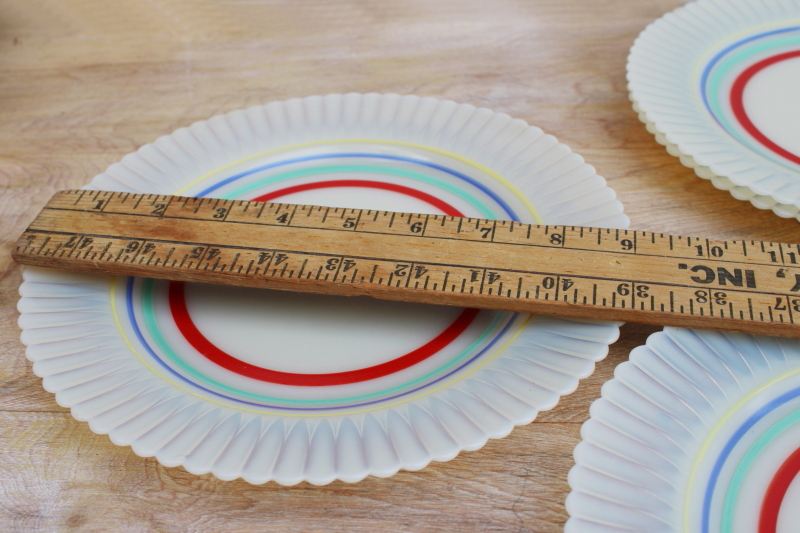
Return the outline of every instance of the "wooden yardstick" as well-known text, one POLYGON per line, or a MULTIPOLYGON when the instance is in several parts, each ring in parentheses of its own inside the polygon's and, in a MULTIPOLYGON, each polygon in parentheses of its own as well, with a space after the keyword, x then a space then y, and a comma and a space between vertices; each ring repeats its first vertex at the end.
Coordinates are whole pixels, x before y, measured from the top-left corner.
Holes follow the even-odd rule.
POLYGON ((557 226, 535 226, 514 222, 314 206, 80 190, 58 191, 18 241, 12 256, 18 263, 83 271, 343 295, 366 295, 384 299, 690 327, 800 337, 800 245, 750 241, 716 241, 639 231, 557 226))

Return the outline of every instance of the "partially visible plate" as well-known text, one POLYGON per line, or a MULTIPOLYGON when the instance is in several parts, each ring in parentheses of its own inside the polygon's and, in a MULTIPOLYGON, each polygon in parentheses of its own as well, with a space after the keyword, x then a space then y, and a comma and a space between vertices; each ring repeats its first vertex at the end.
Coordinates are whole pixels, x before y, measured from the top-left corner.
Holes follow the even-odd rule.
POLYGON ((615 377, 603 386, 602 395, 590 408, 591 417, 581 428, 582 441, 574 451, 576 466, 569 472, 571 491, 566 502, 570 517, 565 528, 566 533, 696 532, 701 533, 795 533, 800 520, 800 340, 669 328, 648 337, 647 344, 632 351, 630 361, 617 366, 615 377))
POLYGON ((669 13, 646 28, 632 46, 627 67, 630 96, 639 117, 667 150, 702 178, 711 180, 716 187, 729 191, 737 199, 748 200, 757 208, 773 210, 778 216, 800 218, 800 92, 797 88, 800 84, 800 0, 698 0, 669 13))
MULTIPOLYGON (((77 275, 28 268, 20 292, 22 338, 46 389, 96 432, 168 466, 182 465, 191 472, 258 483, 274 480, 281 483, 348 481, 422 468, 432 460, 448 460, 531 421, 590 374, 618 334, 618 324, 526 316, 519 314, 187 284, 143 279, 77 275)), ((266 200, 575 225, 626 227, 628 220, 605 181, 576 154, 539 129, 492 111, 430 98, 351 94, 297 99, 237 111, 186 127, 138 150, 93 179, 89 187, 107 190, 266 200)))

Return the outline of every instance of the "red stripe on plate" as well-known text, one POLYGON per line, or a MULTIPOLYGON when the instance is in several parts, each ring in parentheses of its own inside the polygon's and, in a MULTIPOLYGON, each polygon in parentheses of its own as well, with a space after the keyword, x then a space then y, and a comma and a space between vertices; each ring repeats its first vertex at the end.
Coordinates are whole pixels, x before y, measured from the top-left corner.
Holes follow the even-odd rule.
POLYGON ((398 372, 425 360, 446 346, 464 332, 478 314, 478 309, 464 309, 454 322, 435 338, 424 345, 404 355, 384 363, 356 370, 336 373, 314 374, 289 373, 271 370, 244 362, 224 352, 207 339, 197 328, 190 317, 185 300, 184 282, 171 282, 169 289, 169 302, 171 311, 177 326, 184 337, 197 351, 219 366, 236 373, 256 380, 279 384, 298 386, 327 386, 349 384, 371 380, 398 372))
POLYGON ((759 522, 758 533, 776 533, 777 524, 779 513, 783 500, 788 489, 794 479, 800 471, 800 448, 799 448, 787 458, 777 471, 770 484, 765 494, 760 513, 759 522))
POLYGON ((256 201, 263 201, 267 202, 279 197, 294 193, 324 188, 351 187, 380 189, 399 193, 419 199, 437 208, 447 215, 460 217, 464 216, 461 212, 447 203, 429 194, 407 187, 391 183, 368 180, 332 180, 330 181, 308 183, 289 187, 269 192, 253 199, 256 201))
POLYGON ((750 66, 739 75, 731 87, 730 102, 735 117, 745 130, 760 143, 775 153, 795 163, 800 164, 800 156, 785 149, 772 141, 753 124, 746 112, 743 102, 743 93, 747 84, 755 74, 767 67, 784 60, 800 56, 800 49, 772 56, 750 66))

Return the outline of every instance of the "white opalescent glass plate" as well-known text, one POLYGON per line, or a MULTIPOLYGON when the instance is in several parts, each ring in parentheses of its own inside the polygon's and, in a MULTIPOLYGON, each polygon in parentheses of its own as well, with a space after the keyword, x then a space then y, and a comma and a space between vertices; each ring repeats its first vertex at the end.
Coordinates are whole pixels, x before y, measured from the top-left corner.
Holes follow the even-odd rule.
POLYGON ((633 350, 629 361, 617 366, 614 378, 603 386, 602 395, 590 408, 591 418, 581 427, 582 441, 574 451, 576 463, 568 476, 572 490, 566 501, 570 517, 564 530, 568 533, 646 532, 651 533, 686 532, 711 533, 795 533, 800 523, 800 404, 800 340, 742 334, 667 328, 648 337, 646 345, 633 350))
MULTIPOLYGON (((618 324, 465 309, 139 279, 81 275, 29 268, 20 291, 22 340, 46 389, 96 432, 168 466, 182 465, 191 472, 258 483, 274 480, 281 484, 345 482, 422 468, 432 460, 445 461, 532 421, 540 410, 550 409, 590 373, 618 335, 618 324)), ((487 109, 413 96, 348 94, 290 100, 228 113, 179 130, 139 149, 91 180, 90 189, 264 200, 537 222, 623 228, 629 223, 611 189, 582 158, 541 130, 487 109)))

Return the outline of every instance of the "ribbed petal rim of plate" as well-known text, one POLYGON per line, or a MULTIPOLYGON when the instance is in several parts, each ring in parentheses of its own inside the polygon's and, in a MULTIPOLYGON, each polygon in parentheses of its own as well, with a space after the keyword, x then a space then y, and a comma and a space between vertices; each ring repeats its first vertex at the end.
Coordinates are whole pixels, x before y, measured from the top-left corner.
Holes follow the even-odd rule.
POLYGON ((575 464, 568 475, 571 491, 565 503, 570 517, 565 528, 566 533, 657 532, 718 532, 773 531, 783 532, 796 531, 800 515, 796 490, 792 500, 786 499, 786 486, 775 488, 775 479, 791 480, 800 469, 800 432, 800 340, 742 334, 667 328, 650 336, 645 345, 633 350, 629 361, 617 366, 614 378, 603 385, 602 396, 590 406, 590 419, 581 427, 582 440, 574 450, 575 464), (759 522, 772 525, 772 529, 759 529, 759 522))
MULTIPOLYGON (((156 375, 124 342, 111 315, 108 280, 28 268, 20 292, 20 324, 27 355, 48 391, 55 393, 57 402, 97 433, 106 434, 118 445, 128 445, 141 457, 155 456, 164 466, 182 466, 196 475, 210 472, 224 481, 241 477, 256 484, 273 480, 286 486, 304 481, 322 485, 338 479, 353 483, 369 475, 387 477, 402 469, 419 470, 430 462, 451 460, 462 450, 477 450, 490 438, 504 437, 516 425, 531 423, 540 411, 554 407, 560 396, 574 391, 580 379, 590 375, 618 335, 617 323, 533 317, 502 351, 468 376, 404 402, 363 413, 322 416, 286 416, 248 411, 210 401, 197 391, 185 392, 156 375)), ((519 119, 468 105, 415 96, 346 94, 288 100, 231 112, 180 129, 141 148, 93 179, 89 189, 175 194, 197 179, 239 161, 283 147, 357 139, 422 147, 452 154, 505 179, 492 185, 515 191, 532 204, 544 223, 626 228, 629 222, 614 194, 595 170, 553 137, 519 119)))
MULTIPOLYGON (((737 199, 748 200, 758 209, 770 209, 780 217, 800 219, 800 165, 772 153, 742 131, 735 132, 760 151, 750 149, 729 132, 741 129, 730 115, 730 104, 721 103, 718 112, 722 118, 717 121, 704 102, 701 86, 708 77, 703 73, 732 50, 753 49, 751 56, 735 59, 740 62, 731 68, 737 72, 770 51, 754 48, 760 36, 778 34, 792 28, 800 28, 800 0, 699 0, 681 7, 650 24, 639 36, 631 49, 627 65, 629 94, 639 118, 662 145, 701 178, 711 180, 715 187, 728 191, 737 199), (727 130, 721 123, 731 117, 727 130)), ((774 43, 773 53, 783 43, 774 43)), ((798 43, 787 45, 800 49, 798 43)))

